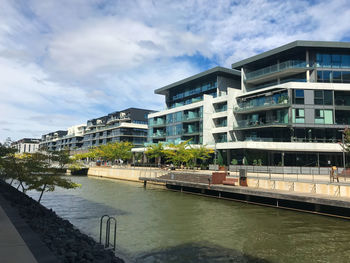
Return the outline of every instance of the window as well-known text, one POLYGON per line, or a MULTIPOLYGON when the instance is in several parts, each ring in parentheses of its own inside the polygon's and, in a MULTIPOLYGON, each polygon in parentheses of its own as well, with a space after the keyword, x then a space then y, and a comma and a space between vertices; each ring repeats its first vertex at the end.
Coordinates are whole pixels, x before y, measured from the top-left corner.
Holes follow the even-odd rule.
POLYGON ((350 83, 350 72, 342 72, 342 79, 343 83, 350 83))
POLYGON ((341 71, 333 71, 332 74, 332 78, 331 82, 336 83, 341 83, 342 81, 341 75, 341 71))
POLYGON ((332 91, 324 90, 315 90, 314 93, 314 104, 317 105, 333 105, 333 93, 332 91))
POLYGON ((305 123, 305 113, 304 109, 293 109, 292 114, 293 112, 293 123, 305 123))
POLYGON ((323 91, 316 91, 315 89, 314 94, 314 104, 319 105, 323 105, 324 102, 323 97, 323 91))
POLYGON ((294 104, 304 104, 304 90, 294 90, 294 104))
POLYGON ((329 110, 315 109, 315 124, 333 124, 333 114, 332 110, 329 110))
POLYGON ((341 64, 341 55, 333 54, 332 57, 332 67, 335 68, 339 68, 341 64))

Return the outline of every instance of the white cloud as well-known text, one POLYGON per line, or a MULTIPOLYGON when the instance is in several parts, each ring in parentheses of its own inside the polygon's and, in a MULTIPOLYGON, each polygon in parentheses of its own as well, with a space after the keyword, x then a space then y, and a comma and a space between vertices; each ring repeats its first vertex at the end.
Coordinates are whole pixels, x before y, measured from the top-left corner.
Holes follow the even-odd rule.
POLYGON ((164 97, 153 94, 155 89, 207 69, 213 65, 220 65, 230 67, 232 63, 258 53, 298 39, 311 40, 341 40, 350 37, 347 20, 350 16, 350 4, 345 0, 321 1, 293 0, 281 1, 259 0, 237 1, 220 0, 216 1, 146 1, 140 0, 128 1, 78 0, 47 1, 33 0, 20 2, 0 0, 0 142, 8 136, 18 139, 21 137, 36 136, 46 132, 64 128, 110 112, 130 107, 154 108, 159 110, 164 104, 164 97))
POLYGON ((148 26, 136 21, 126 20, 118 20, 110 18, 88 20, 83 28, 78 28, 71 31, 56 35, 49 44, 49 50, 50 58, 57 63, 59 70, 69 71, 74 74, 81 75, 85 75, 92 72, 109 70, 118 71, 125 71, 150 62, 160 58, 173 57, 186 55, 190 56, 199 51, 205 52, 203 47, 206 39, 188 32, 170 32, 161 30, 148 26))

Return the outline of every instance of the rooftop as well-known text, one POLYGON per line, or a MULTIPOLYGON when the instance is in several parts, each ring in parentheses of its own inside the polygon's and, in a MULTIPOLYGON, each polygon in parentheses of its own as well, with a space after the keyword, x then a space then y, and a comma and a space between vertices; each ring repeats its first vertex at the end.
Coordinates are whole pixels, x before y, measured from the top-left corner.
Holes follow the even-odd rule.
POLYGON ((279 53, 285 52, 292 49, 299 47, 304 47, 304 48, 308 47, 315 48, 335 48, 339 49, 343 48, 346 49, 350 49, 350 42, 345 42, 323 41, 310 41, 299 40, 295 41, 279 47, 245 59, 232 64, 232 69, 239 69, 244 65, 275 55, 279 53))
POLYGON ((163 87, 155 90, 155 94, 160 94, 165 95, 165 92, 170 89, 181 85, 192 81, 207 77, 212 75, 233 76, 239 77, 241 76, 241 72, 237 70, 233 69, 230 69, 222 67, 215 67, 213 68, 208 70, 197 74, 179 81, 173 83, 163 87))

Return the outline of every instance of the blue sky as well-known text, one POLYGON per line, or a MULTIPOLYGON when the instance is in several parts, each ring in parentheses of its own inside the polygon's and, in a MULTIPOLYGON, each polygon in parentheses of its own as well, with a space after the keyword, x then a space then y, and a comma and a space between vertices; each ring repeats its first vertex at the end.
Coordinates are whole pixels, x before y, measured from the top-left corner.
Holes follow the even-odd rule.
POLYGON ((350 41, 350 4, 347 0, 309 1, 294 0, 290 1, 255 0, 237 1, 181 1, 67 0, 54 1, 30 0, 0 0, 0 142, 9 136, 14 140, 26 137, 39 137, 43 134, 60 129, 66 129, 70 126, 85 123, 87 119, 95 118, 114 111, 132 107, 137 107, 161 110, 164 106, 164 97, 155 94, 153 90, 218 65, 228 67, 234 62, 295 40, 350 41))

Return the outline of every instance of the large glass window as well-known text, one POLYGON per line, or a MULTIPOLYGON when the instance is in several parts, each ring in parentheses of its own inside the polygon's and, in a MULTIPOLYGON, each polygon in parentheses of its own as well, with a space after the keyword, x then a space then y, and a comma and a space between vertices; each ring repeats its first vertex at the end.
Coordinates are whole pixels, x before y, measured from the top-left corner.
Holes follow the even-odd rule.
POLYGON ((340 71, 333 71, 332 74, 332 78, 331 82, 336 83, 341 83, 342 81, 342 76, 340 71))
POLYGON ((315 109, 315 124, 333 124, 333 111, 331 110, 329 110, 315 109))
POLYGON ((175 135, 182 135, 183 129, 183 128, 182 124, 177 124, 179 125, 175 125, 175 135))
POLYGON ((294 109, 292 110, 293 116, 293 123, 305 123, 305 113, 304 109, 294 109))
POLYGON ((350 83, 350 72, 348 71, 324 71, 318 70, 317 73, 317 82, 334 83, 350 83))
POLYGON ((341 67, 344 68, 350 68, 350 55, 344 55, 342 56, 341 67))
POLYGON ((301 90, 297 89, 299 90, 294 90, 294 104, 304 104, 304 90, 301 90))
POLYGON ((315 90, 314 93, 314 104, 317 105, 333 105, 333 93, 332 91, 322 90, 315 90))
POLYGON ((316 65, 317 67, 332 68, 349 68, 350 66, 350 55, 340 54, 316 54, 316 65))

